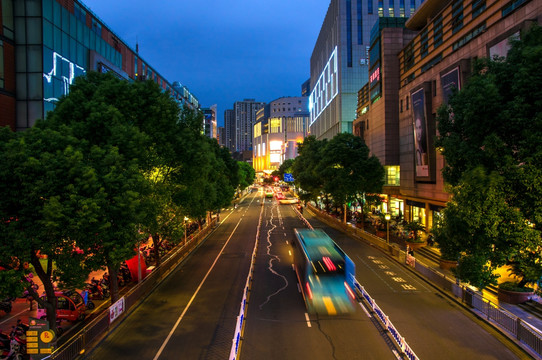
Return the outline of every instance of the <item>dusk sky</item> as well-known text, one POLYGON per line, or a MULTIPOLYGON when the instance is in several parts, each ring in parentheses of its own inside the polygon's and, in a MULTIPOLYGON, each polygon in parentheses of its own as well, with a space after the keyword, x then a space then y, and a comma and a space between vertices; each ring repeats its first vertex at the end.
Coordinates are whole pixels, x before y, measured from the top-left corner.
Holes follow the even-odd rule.
POLYGON ((84 4, 93 12, 126 43, 134 49, 137 40, 141 58, 171 83, 177 81, 186 86, 198 99, 203 108, 217 103, 219 127, 223 125, 224 110, 233 108, 233 103, 249 97, 266 103, 283 96, 300 96, 302 83, 310 77, 310 58, 329 4, 330 0, 276 0, 272 1, 224 0, 163 0, 159 1, 137 0, 83 0, 84 4))

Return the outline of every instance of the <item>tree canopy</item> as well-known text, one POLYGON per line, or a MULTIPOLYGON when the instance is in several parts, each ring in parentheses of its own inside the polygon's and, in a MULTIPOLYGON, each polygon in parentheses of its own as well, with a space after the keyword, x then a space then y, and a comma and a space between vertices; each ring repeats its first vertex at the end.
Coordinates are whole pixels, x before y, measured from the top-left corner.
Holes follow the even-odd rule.
POLYGON ((510 265, 521 286, 538 281, 542 276, 542 153, 542 31, 538 25, 529 30, 521 34, 521 40, 511 40, 511 48, 506 58, 480 59, 475 62, 473 74, 465 86, 450 98, 449 104, 440 108, 437 115, 439 134, 437 142, 447 162, 442 174, 449 185, 453 198, 443 213, 441 229, 437 231, 436 240, 452 249, 459 257, 458 277, 481 288, 497 281, 493 269, 505 265, 510 265))
POLYGON ((351 201, 357 201, 361 203, 365 193, 380 193, 384 182, 384 169, 376 156, 370 156, 368 148, 362 138, 346 133, 340 133, 330 140, 317 140, 312 136, 305 139, 303 143, 299 145, 299 155, 292 166, 295 183, 304 191, 300 194, 303 200, 316 200, 317 196, 330 197, 338 204, 345 204, 351 201))
MULTIPOLYGON (((66 97, 60 99, 54 111, 48 113, 48 117, 24 132, 13 133, 7 128, 0 129, 0 155, 4 159, 0 164, 0 231, 3 241, 0 251, 1 266, 7 271, 1 271, 0 295, 15 296, 21 294, 24 277, 29 271, 23 264, 30 263, 44 285, 47 297, 44 301, 35 296, 47 310, 49 323, 55 323, 56 298, 53 285, 63 288, 80 288, 90 272, 106 265, 113 280, 121 263, 135 255, 137 246, 142 239, 152 236, 156 248, 163 239, 178 241, 184 232, 184 215, 196 219, 229 204, 239 183, 237 164, 226 149, 220 148, 216 140, 206 138, 201 131, 203 124, 201 112, 186 108, 180 109, 178 103, 152 81, 130 83, 110 75, 90 72, 75 81, 66 97), (47 265, 39 260, 40 254, 49 256, 47 265)), ((111 284, 112 301, 116 301, 117 289, 114 280, 111 284)))

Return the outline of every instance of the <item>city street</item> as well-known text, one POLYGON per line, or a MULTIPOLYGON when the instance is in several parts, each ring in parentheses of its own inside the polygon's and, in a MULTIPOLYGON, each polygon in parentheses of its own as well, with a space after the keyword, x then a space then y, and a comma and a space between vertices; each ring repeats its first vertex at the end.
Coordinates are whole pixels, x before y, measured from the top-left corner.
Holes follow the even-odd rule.
MULTIPOLYGON (((278 205, 275 199, 265 199, 256 192, 245 198, 231 214, 223 214, 222 222, 201 247, 175 271, 128 317, 85 357, 91 359, 175 359, 180 357, 191 359, 224 359, 229 355, 244 285, 246 281, 259 218, 262 211, 259 245, 246 317, 246 323, 240 350, 240 358, 292 359, 305 358, 323 359, 394 358, 392 350, 370 313, 361 307, 354 313, 347 316, 327 317, 307 314, 291 265, 291 247, 289 243, 293 237, 293 228, 303 226, 291 205, 278 205)), ((393 262, 373 247, 347 237, 323 225, 305 211, 305 215, 314 227, 324 228, 356 263, 357 279, 375 299, 419 358, 460 359, 521 359, 520 353, 516 354, 500 342, 466 311, 399 264, 393 262)))

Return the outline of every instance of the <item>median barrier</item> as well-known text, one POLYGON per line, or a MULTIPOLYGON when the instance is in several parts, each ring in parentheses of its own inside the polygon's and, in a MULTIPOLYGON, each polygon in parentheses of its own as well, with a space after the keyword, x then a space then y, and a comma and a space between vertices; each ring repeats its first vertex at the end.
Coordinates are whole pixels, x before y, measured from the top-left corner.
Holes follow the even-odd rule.
MULTIPOLYGON (((483 320, 492 325, 513 341, 530 355, 542 359, 542 331, 534 327, 505 309, 484 298, 481 294, 473 291, 453 277, 445 274, 424 263, 423 259, 408 256, 396 243, 389 245, 382 239, 360 229, 356 229, 354 237, 363 239, 380 248, 387 254, 402 264, 405 264, 421 277, 441 290, 452 299, 461 304, 466 306, 483 320), (407 259, 416 260, 408 263, 407 259)), ((343 227, 339 220, 328 215, 309 204, 307 207, 313 215, 331 227, 341 231, 343 227)), ((350 231, 342 231, 349 234, 353 233, 350 231)))

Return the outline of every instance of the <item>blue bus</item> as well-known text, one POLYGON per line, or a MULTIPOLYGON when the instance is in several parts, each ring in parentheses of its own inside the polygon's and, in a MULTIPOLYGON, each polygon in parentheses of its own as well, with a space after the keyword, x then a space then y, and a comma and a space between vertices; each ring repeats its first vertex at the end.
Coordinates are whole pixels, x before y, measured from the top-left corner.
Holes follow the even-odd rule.
POLYGON ((295 234, 294 249, 294 266, 304 300, 309 313, 315 313, 333 315, 353 312, 356 296, 353 290, 354 288, 355 264, 322 229, 294 229, 295 234))

